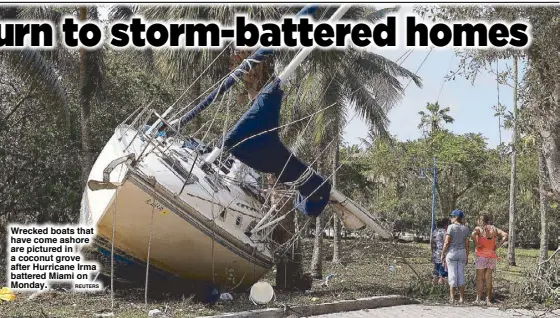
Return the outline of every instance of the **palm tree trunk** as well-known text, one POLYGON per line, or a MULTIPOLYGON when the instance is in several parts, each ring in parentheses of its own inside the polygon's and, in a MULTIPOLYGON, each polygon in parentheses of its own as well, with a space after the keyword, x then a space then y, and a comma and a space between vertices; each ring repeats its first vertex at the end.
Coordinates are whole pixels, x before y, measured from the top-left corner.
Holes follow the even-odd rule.
POLYGON ((514 86, 513 111, 514 115, 513 126, 512 144, 511 163, 510 193, 509 218, 509 232, 508 255, 508 262, 510 266, 516 266, 515 255, 515 246, 516 234, 515 219, 516 197, 516 160, 517 138, 518 129, 517 128, 518 112, 517 105, 518 83, 518 68, 517 59, 515 56, 513 65, 514 71, 514 86))
MULTIPOLYGON (((317 217, 315 219, 315 234, 314 241, 312 258, 310 268, 311 266, 311 277, 318 279, 322 278, 323 249, 323 233, 324 225, 323 227, 324 217, 324 213, 322 213, 317 217)), ((321 163, 319 162, 316 164, 320 167, 321 163)), ((320 174, 319 169, 317 169, 320 174)))
POLYGON ((543 153, 539 149, 539 189, 540 207, 541 227, 540 244, 539 263, 543 263, 548 257, 548 231, 547 208, 548 202, 546 192, 548 189, 546 169, 546 164, 545 159, 543 153))
POLYGON ((548 180, 551 188, 556 195, 560 195, 560 80, 558 80, 552 93, 552 103, 551 108, 556 110, 549 116, 547 123, 540 128, 540 133, 543 144, 543 150, 545 158, 549 180, 548 180))
MULTIPOLYGON (((336 264, 340 263, 341 235, 341 226, 339 218, 335 214, 333 217, 333 256, 332 263, 336 264)), ((337 170, 339 163, 339 137, 337 133, 334 138, 336 138, 334 147, 333 148, 333 154, 332 177, 332 187, 336 189, 337 183, 337 170)))
MULTIPOLYGON (((81 89, 80 96, 81 118, 81 133, 82 167, 82 181, 84 184, 87 182, 90 171, 93 164, 93 154, 91 150, 90 123, 91 111, 91 103, 90 98, 85 98, 86 83, 88 74, 86 74, 88 60, 87 60, 86 51, 83 47, 80 51, 80 77, 81 89)), ((81 21, 85 21, 87 18, 87 10, 86 6, 79 7, 79 17, 81 21)))
POLYGON ((499 122, 499 145, 503 144, 502 143, 502 136, 501 125, 502 127, 501 120, 501 115, 498 116, 499 122))
POLYGON ((315 229, 315 235, 313 248, 313 252, 311 264, 311 273, 312 277, 318 279, 322 278, 322 270, 323 248, 323 222, 324 214, 322 213, 317 217, 315 219, 316 226, 315 229))
MULTIPOLYGON (((195 81, 192 85, 193 85, 192 89, 193 95, 192 99, 193 103, 193 105, 197 105, 201 99, 200 96, 202 92, 201 86, 200 79, 195 81)), ((194 127, 192 133, 196 132, 197 131, 202 127, 203 123, 203 118, 202 114, 200 115, 195 117, 193 121, 194 127)))

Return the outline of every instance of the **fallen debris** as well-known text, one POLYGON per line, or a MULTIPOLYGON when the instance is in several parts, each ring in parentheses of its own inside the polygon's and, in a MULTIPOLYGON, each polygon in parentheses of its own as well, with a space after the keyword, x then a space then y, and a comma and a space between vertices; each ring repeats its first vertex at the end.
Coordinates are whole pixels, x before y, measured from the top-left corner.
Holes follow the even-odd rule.
POLYGON ((153 309, 148 312, 148 316, 150 317, 154 317, 162 315, 164 313, 161 310, 157 309, 153 309))

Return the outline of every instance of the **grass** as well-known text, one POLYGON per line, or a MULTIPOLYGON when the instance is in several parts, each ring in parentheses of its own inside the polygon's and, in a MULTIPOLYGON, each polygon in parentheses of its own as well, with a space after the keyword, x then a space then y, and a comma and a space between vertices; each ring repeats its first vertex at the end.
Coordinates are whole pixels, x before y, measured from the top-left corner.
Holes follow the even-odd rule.
MULTIPOLYGON (((325 240, 325 258, 323 270, 324 275, 336 274, 327 287, 322 280, 315 281, 312 290, 305 293, 277 291, 276 300, 270 307, 285 305, 290 306, 380 295, 398 294, 413 297, 427 303, 441 303, 447 301, 447 286, 432 286, 430 281, 432 266, 430 259, 431 255, 428 244, 416 243, 391 243, 363 239, 343 241, 342 264, 332 264, 332 240, 325 240)), ((135 289, 117 289, 114 301, 116 306, 111 310, 111 302, 109 293, 93 294, 78 294, 67 292, 55 292, 41 295, 33 300, 27 300, 27 294, 19 294, 15 302, 0 303, 0 317, 89 317, 106 312, 113 312, 116 317, 133 317, 146 316, 149 310, 158 309, 165 312, 168 317, 193 317, 228 312, 257 309, 264 306, 256 306, 248 300, 248 293, 234 293, 234 301, 220 301, 213 305, 203 305, 183 296, 161 294, 151 297, 148 306, 144 305, 144 291, 135 289)), ((494 281, 496 300, 501 307, 526 307, 534 304, 528 300, 517 297, 524 272, 533 268, 537 261, 538 251, 517 249, 516 254, 517 267, 507 266, 506 250, 499 250, 500 259, 494 281)), ((467 300, 474 300, 474 270, 472 259, 466 270, 467 280, 467 300)), ((272 270, 264 279, 274 285, 274 273, 272 270)), ((312 251, 312 241, 304 241, 306 251, 312 251)), ((306 253, 304 265, 309 266, 311 253, 306 253)))

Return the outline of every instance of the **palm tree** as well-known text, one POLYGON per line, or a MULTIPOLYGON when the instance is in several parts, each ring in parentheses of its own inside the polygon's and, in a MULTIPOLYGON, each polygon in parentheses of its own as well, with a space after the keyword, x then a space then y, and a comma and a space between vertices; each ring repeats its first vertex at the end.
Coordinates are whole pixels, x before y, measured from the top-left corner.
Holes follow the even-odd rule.
MULTIPOLYGON (((540 211, 541 225, 540 242, 539 263, 543 265, 548 257, 548 216, 547 218, 548 203, 547 192, 549 191, 548 178, 546 168, 546 163, 544 155, 542 151, 539 146, 539 159, 538 163, 539 171, 539 195, 540 211)), ((545 270, 545 264, 541 270, 545 270)), ((541 275, 542 271, 538 274, 541 275)))
POLYGON ((453 123, 454 119, 449 115, 450 108, 448 107, 441 109, 439 103, 438 102, 434 103, 428 103, 426 107, 429 112, 420 111, 418 115, 421 115, 421 121, 418 127, 419 129, 423 129, 426 135, 430 135, 442 129, 441 123, 453 123))
MULTIPOLYGON (((7 52, 2 55, 3 59, 9 62, 13 69, 19 71, 22 77, 30 79, 30 85, 42 87, 43 91, 54 98, 54 104, 62 105, 68 120, 68 110, 66 100, 67 93, 63 84, 64 80, 61 75, 75 76, 73 66, 76 62, 75 55, 61 47, 51 52, 44 52, 27 50, 7 52)), ((90 120, 92 99, 99 89, 103 79, 103 51, 99 49, 94 51, 82 49, 77 62, 79 66, 79 94, 78 98, 81 111, 82 182, 86 182, 94 160, 90 142, 90 120)), ((33 20, 48 20, 56 23, 60 21, 63 12, 77 14, 81 20, 91 19, 98 20, 98 15, 96 6, 81 7, 77 10, 59 9, 52 7, 2 8, 0 14, 3 18, 33 20)))
POLYGON ((513 126, 511 160, 510 187, 509 223, 508 262, 510 266, 516 266, 515 253, 516 229, 515 223, 516 211, 516 187, 517 171, 516 167, 517 159, 517 143, 519 129, 518 128, 518 110, 517 106, 518 96, 518 70, 517 57, 514 57, 513 68, 514 85, 513 92, 513 126))
MULTIPOLYGON (((60 105, 65 114, 68 115, 68 109, 66 93, 51 62, 46 56, 48 53, 36 50, 25 49, 21 50, 16 50, 0 51, 0 61, 4 62, 9 67, 18 73, 19 77, 28 82, 30 87, 39 90, 52 101, 52 105, 60 105)), ((0 20, 9 20, 26 19, 22 15, 25 9, 18 7, 0 7, 0 20)))
MULTIPOLYGON (((103 78, 103 50, 88 51, 83 48, 80 51, 80 92, 79 97, 81 113, 81 127, 82 149, 82 178, 84 185, 87 180, 91 169, 94 163, 94 154, 91 148, 91 126, 90 122, 91 114, 91 102, 93 97, 101 85, 103 78)), ((98 15, 96 7, 87 8, 83 6, 79 8, 79 17, 81 21, 98 19, 98 15)))
MULTIPOLYGON (((341 52, 333 51, 317 51, 313 53, 308 64, 308 68, 317 79, 320 92, 325 92, 319 102, 320 107, 328 107, 317 119, 315 134, 318 141, 332 135, 332 147, 330 153, 332 168, 331 173, 333 186, 337 183, 337 172, 339 165, 339 156, 343 130, 346 125, 346 115, 351 107, 370 126, 371 134, 382 137, 388 136, 387 128, 388 124, 387 113, 402 96, 403 88, 397 77, 412 79, 416 85, 421 86, 419 77, 394 62, 374 53, 349 49, 341 52)), ((374 22, 382 18, 385 13, 398 10, 398 8, 374 11, 368 8, 356 8, 343 19, 355 20, 359 19, 374 22)), ((340 220, 334 216, 333 221, 334 232, 333 253, 333 263, 340 263, 340 220)), ((322 249, 315 246, 314 254, 321 253, 322 249)), ((315 256, 314 260, 321 261, 321 256, 315 256)), ((312 264, 312 268, 321 268, 315 264, 312 264)), ((322 276, 316 273, 317 277, 322 276)))

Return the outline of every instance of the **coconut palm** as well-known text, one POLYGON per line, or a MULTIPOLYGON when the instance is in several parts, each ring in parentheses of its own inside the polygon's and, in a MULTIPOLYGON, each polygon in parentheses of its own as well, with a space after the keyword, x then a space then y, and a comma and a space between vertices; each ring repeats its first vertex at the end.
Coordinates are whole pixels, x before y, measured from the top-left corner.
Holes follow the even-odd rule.
MULTIPOLYGON (((45 56, 45 52, 39 52, 38 50, 24 49, 22 50, 16 50, 0 51, 0 60, 17 73, 24 80, 29 83, 29 86, 41 90, 46 96, 51 97, 52 105, 60 105, 67 115, 67 104, 65 91, 51 62, 45 56)), ((21 16, 23 9, 16 7, 0 7, 0 20, 16 20, 20 18, 26 18, 21 16)))
MULTIPOLYGON (((398 78, 412 79, 417 86, 421 85, 419 78, 414 74, 390 60, 371 52, 348 49, 344 51, 315 51, 312 55, 307 66, 311 74, 315 75, 321 92, 325 92, 319 103, 320 107, 329 107, 316 118, 315 132, 316 140, 329 138, 331 147, 329 152, 332 162, 332 171, 326 175, 332 175, 333 187, 337 182, 336 173, 340 164, 339 156, 343 130, 347 123, 347 113, 352 108, 370 127, 371 132, 377 136, 386 137, 388 124, 387 113, 399 100, 402 96, 403 88, 398 78)), ((376 10, 369 8, 356 8, 343 19, 375 21, 382 18, 387 12, 395 11, 399 8, 376 10)), ((333 263, 340 262, 340 221, 336 216, 333 220, 334 233, 333 252, 333 263)), ((314 245, 314 254, 318 254, 322 249, 314 245)), ((313 260, 320 262, 323 257, 314 255, 313 260)), ((313 276, 318 278, 323 275, 316 271, 313 276)), ((314 263, 311 268, 322 268, 314 263)))
MULTIPOLYGON (((79 71, 79 101, 81 112, 82 176, 84 184, 93 164, 94 158, 90 143, 90 120, 92 99, 101 86, 103 77, 103 50, 89 50, 81 49, 78 56, 58 45, 58 48, 52 51, 37 51, 25 50, 8 52, 2 55, 3 60, 8 62, 14 70, 18 71, 20 76, 29 79, 30 85, 40 87, 43 92, 54 98, 53 105, 61 105, 66 114, 68 114, 66 100, 67 92, 64 88, 64 80, 62 75, 68 75, 75 78, 77 67, 79 71)), ((30 20, 48 20, 56 24, 60 21, 63 13, 75 14, 82 20, 98 20, 98 15, 96 6, 80 7, 75 9, 50 7, 1 8, 0 15, 4 18, 30 20)), ((57 38, 61 38, 60 34, 57 38)))
POLYGON ((427 107, 428 112, 420 111, 418 115, 421 115, 421 121, 418 127, 420 129, 424 129, 424 134, 430 134, 441 130, 442 128, 441 123, 453 123, 454 119, 448 114, 450 110, 450 107, 441 108, 438 102, 435 103, 427 103, 426 109, 427 107))

